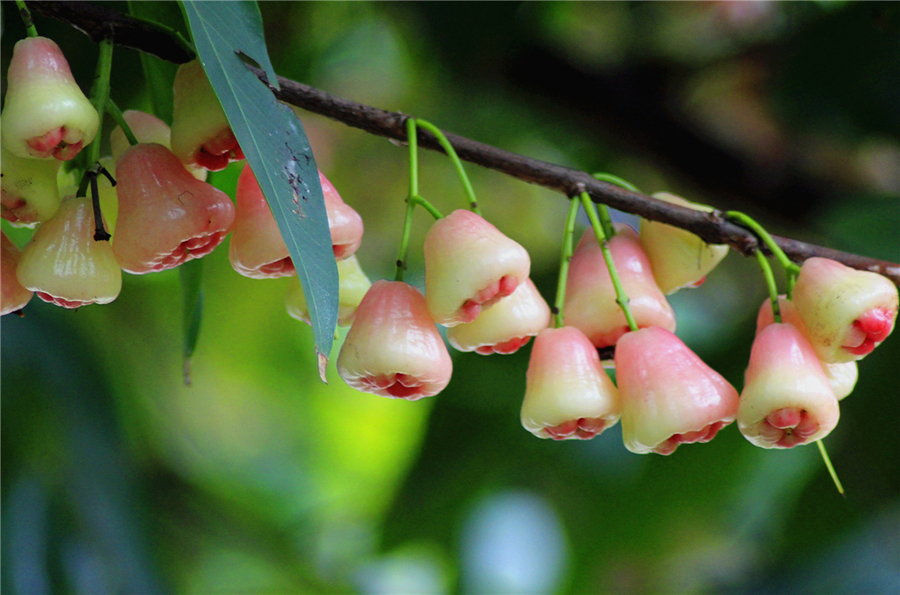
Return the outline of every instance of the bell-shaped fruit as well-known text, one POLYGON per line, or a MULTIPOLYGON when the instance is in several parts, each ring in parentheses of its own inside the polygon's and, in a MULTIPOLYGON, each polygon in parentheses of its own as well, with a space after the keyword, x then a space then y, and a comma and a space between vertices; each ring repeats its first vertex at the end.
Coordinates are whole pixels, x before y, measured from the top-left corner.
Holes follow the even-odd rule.
POLYGON ((122 286, 121 272, 109 242, 94 240, 95 222, 91 199, 84 197, 64 199, 57 213, 53 218, 43 223, 23 250, 16 275, 24 287, 35 292, 40 299, 65 308, 76 308, 94 303, 105 304, 114 300, 118 295, 122 286))
MULTIPOLYGON (((600 247, 593 230, 588 228, 574 251, 568 274, 565 304, 565 323, 581 330, 597 348, 614 345, 629 329, 624 313, 616 301, 615 289, 600 247)), ((609 242, 609 248, 625 293, 629 299, 629 307, 639 328, 655 326, 674 332, 676 327, 675 314, 655 282, 649 262, 633 229, 626 224, 616 224, 616 234, 609 242)))
POLYGON ((525 428, 540 438, 565 439, 590 439, 618 421, 621 411, 619 392, 601 366, 597 351, 581 331, 572 327, 544 328, 535 339, 526 378, 526 392, 521 412, 521 422, 525 428))
POLYGON ((119 209, 113 248, 122 269, 135 274, 155 272, 175 267, 190 259, 202 257, 211 252, 221 242, 231 229, 234 217, 234 205, 226 194, 192 176, 167 148, 158 144, 138 144, 128 149, 117 163, 119 209))
POLYGON ((328 179, 319 171, 319 180, 323 193, 335 257, 339 260, 347 258, 356 252, 361 243, 364 231, 363 221, 359 214, 351 207, 345 203, 338 192, 328 179))
POLYGON ((8 238, 4 232, 0 231, 0 315, 4 315, 21 310, 31 299, 33 292, 22 286, 17 277, 17 269, 21 256, 21 250, 8 238))
POLYGON ((679 444, 710 441, 722 427, 735 420, 738 409, 738 393, 724 378, 707 365, 671 332, 659 327, 650 327, 626 334, 617 342, 615 355, 616 373, 622 404, 622 424, 624 444, 629 451, 641 454, 652 452, 665 455, 672 454, 679 444))
POLYGON ((452 371, 452 361, 435 324, 429 315, 424 297, 417 289, 404 283, 379 280, 372 285, 360 304, 337 361, 338 372, 348 385, 358 390, 388 397, 415 400, 437 394, 448 384, 452 371))
POLYGON ((451 327, 447 333, 448 342, 459 351, 475 351, 480 354, 489 355, 494 353, 507 354, 513 353, 526 344, 532 337, 549 326, 551 315, 550 309, 529 277, 509 296, 500 300, 490 308, 484 311, 472 322, 451 327))
POLYGON ((853 269, 833 260, 815 257, 804 261, 793 292, 793 298, 797 311, 805 326, 804 332, 821 360, 827 363, 842 363, 857 360, 866 356, 892 332, 898 314, 898 291, 896 286, 884 277, 875 273, 853 269))
POLYGON ((837 424, 839 417, 838 402, 816 354, 804 336, 790 323, 768 325, 754 339, 737 417, 740 431, 751 443, 764 448, 788 448, 824 438, 837 424))
POLYGON ((0 215, 14 226, 31 227, 52 217, 59 207, 60 197, 57 181, 60 162, 56 160, 43 160, 17 157, 3 146, 0 150, 0 215))
POLYGON ((0 135, 3 145, 12 153, 23 158, 54 158, 65 161, 73 158, 94 139, 99 123, 97 111, 75 82, 68 64, 59 47, 52 40, 42 37, 28 37, 16 43, 8 74, 8 88, 2 117, 3 123, 0 135))
POLYGON ((171 132, 171 150, 185 165, 197 165, 211 171, 221 171, 232 161, 244 159, 243 153, 232 131, 228 120, 198 58, 180 66, 175 77, 174 88, 173 122, 171 132))
POLYGON ((524 248, 503 234, 479 215, 467 210, 457 210, 434 223, 427 235, 424 244, 426 298, 429 310, 435 322, 450 327, 475 320, 481 311, 502 298, 510 295, 530 274, 530 258, 524 248))
MULTIPOLYGON (((823 370, 837 399, 841 400, 852 392, 858 379, 858 367, 855 361, 832 364, 822 362, 823 370)), ((796 309, 793 302, 789 300, 784 296, 779 296, 779 310, 783 322, 793 325, 804 337, 808 337, 805 326, 796 309)), ((756 334, 758 335, 764 328, 774 323, 774 317, 771 302, 768 298, 763 303, 758 314, 756 334)))
MULTIPOLYGON (((371 282, 362 270, 355 255, 337 262, 339 277, 339 297, 338 326, 350 326, 354 321, 359 304, 371 286, 371 282)), ((294 318, 310 324, 308 307, 299 278, 295 275, 289 281, 285 302, 288 313, 294 318)))
MULTIPOLYGON (((664 294, 670 294, 684 287, 696 287, 703 283, 707 275, 727 255, 729 248, 725 245, 710 245, 694 234, 682 229, 658 222, 641 219, 640 226, 640 240, 651 266, 657 285, 664 294)), ((666 193, 656 193, 653 198, 677 205, 707 212, 714 211, 711 207, 687 201, 680 197, 666 193)))
MULTIPOLYGON (((139 143, 157 143, 171 149, 171 133, 170 128, 165 122, 154 115, 136 110, 128 110, 121 114, 139 143)), ((110 143, 113 158, 116 162, 131 145, 121 127, 116 126, 110 134, 110 143)), ((195 165, 190 165, 185 168, 200 181, 206 181, 208 170, 195 165)))

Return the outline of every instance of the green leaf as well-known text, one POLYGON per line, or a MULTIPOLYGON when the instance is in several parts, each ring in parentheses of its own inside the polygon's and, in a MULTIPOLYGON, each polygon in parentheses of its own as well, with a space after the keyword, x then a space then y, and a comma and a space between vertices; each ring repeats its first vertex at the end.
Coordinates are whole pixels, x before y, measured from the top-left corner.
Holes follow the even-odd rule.
POLYGON ((242 56, 256 62, 265 72, 271 84, 277 85, 277 80, 266 50, 258 5, 252 1, 212 2, 185 0, 182 5, 202 64, 220 100, 237 139, 268 201, 293 260, 307 300, 314 334, 320 375, 323 381, 337 321, 338 293, 338 276, 317 168, 304 129, 292 111, 278 102, 272 93, 244 64, 242 56))
POLYGON ((183 350, 184 378, 185 385, 190 385, 190 370, 191 362, 199 337, 203 312, 203 290, 202 286, 203 272, 203 260, 195 259, 186 262, 179 267, 179 274, 183 304, 183 318, 184 340, 183 350))

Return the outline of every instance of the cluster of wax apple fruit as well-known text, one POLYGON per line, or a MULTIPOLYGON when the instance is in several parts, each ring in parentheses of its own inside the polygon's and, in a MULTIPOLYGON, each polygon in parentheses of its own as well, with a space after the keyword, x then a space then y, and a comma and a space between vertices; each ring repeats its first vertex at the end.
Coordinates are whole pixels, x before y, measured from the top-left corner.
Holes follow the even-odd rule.
MULTIPOLYGON (((744 436, 761 447, 787 448, 824 437, 838 422, 838 400, 851 392, 857 376, 856 362, 890 334, 898 311, 897 289, 885 278, 815 257, 803 264, 791 300, 780 301, 784 323, 775 324, 770 304, 763 305, 742 395, 675 337, 675 316, 664 295, 700 283, 728 251, 725 246, 709 246, 689 232, 643 220, 639 235, 624 225, 606 242, 638 330, 631 332, 595 234, 588 229, 571 258, 563 309, 565 326, 550 329, 551 311, 531 281, 528 252, 477 214, 460 209, 434 223, 425 240, 425 294, 402 281, 369 283, 353 256, 362 239, 362 221, 320 173, 340 277, 339 325, 351 325, 337 362, 340 375, 352 387, 378 395, 413 400, 439 393, 449 382, 453 364, 436 324, 446 326, 449 343, 459 350, 486 354, 515 352, 535 335, 521 416, 523 425, 539 438, 591 438, 622 419, 625 446, 633 452, 671 454, 680 443, 707 442, 735 418, 744 436), (606 374, 596 349, 614 345, 617 388, 606 374)), ((167 269, 210 252, 233 229, 229 255, 235 270, 254 279, 294 275, 293 265, 259 187, 248 166, 240 175, 235 208, 227 196, 203 182, 207 170, 219 170, 243 156, 199 63, 184 64, 175 80, 173 129, 152 116, 128 111, 124 117, 140 143, 130 147, 119 129, 111 137, 118 187, 101 196, 113 244, 93 240, 94 224, 87 199, 67 198, 60 203, 57 176, 59 160, 72 158, 96 134, 97 114, 78 89, 58 48, 47 39, 33 38, 19 42, 10 68, 9 89, 3 115, 3 217, 18 225, 42 224, 21 254, 3 237, 3 313, 21 308, 34 291, 45 300, 68 307, 112 301, 120 291, 121 269, 138 274, 167 269)), ((295 276, 286 301, 290 315, 309 322, 305 299, 295 276)), ((675 196, 661 194, 655 197, 703 210, 675 196)))
MULTIPOLYGON (((213 90, 198 61, 181 66, 175 80, 172 130, 155 116, 132 110, 122 115, 139 143, 131 147, 120 127, 110 137, 113 156, 100 161, 119 183, 114 187, 101 178, 100 201, 112 242, 95 240, 95 220, 90 198, 65 196, 76 187, 60 170, 61 162, 71 159, 94 140, 99 124, 98 113, 79 88, 59 47, 49 39, 33 36, 17 43, 9 70, 9 84, 2 119, 2 217, 15 226, 39 227, 21 252, 5 235, 2 239, 2 314, 22 310, 35 292, 40 299, 67 308, 114 301, 121 289, 121 270, 137 275, 162 271, 210 253, 233 230, 229 255, 234 268, 242 274, 258 278, 294 275, 293 265, 252 171, 246 166, 240 177, 235 203, 224 193, 205 182, 207 171, 218 171, 243 156, 213 90)), ((361 217, 343 202, 333 185, 320 175, 336 258, 345 259, 343 268, 361 275, 352 255, 361 241, 363 229, 361 217)))

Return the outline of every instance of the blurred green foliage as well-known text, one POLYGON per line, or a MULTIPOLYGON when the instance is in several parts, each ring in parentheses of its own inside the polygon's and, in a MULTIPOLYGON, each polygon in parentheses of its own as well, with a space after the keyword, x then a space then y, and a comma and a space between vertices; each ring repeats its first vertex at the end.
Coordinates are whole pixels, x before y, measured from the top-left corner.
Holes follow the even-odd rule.
MULTIPOLYGON (((330 369, 328 386, 318 382, 311 329, 289 318, 282 305, 287 280, 253 281, 232 271, 224 245, 204 260, 205 313, 189 387, 182 385, 182 308, 177 271, 125 277, 122 295, 112 304, 66 312, 33 299, 24 318, 2 318, 2 589, 9 593, 894 593, 900 590, 900 411, 896 375, 900 341, 894 336, 862 362, 856 392, 841 403, 842 422, 826 441, 848 496, 838 497, 814 448, 767 452, 750 446, 732 425, 706 446, 684 446, 669 457, 631 455, 622 446, 618 426, 589 442, 538 441, 518 424, 529 349, 507 357, 454 353, 454 379, 440 396, 411 404, 354 392, 330 369)), ((900 261, 900 14, 897 3, 684 2, 680 3, 493 3, 261 2, 271 59, 278 73, 366 104, 423 117, 442 128, 553 163, 623 176, 649 192, 668 190, 723 208, 746 209, 777 234, 900 261), (677 167, 628 133, 559 100, 549 72, 536 68, 520 78, 522 56, 560 59, 586 80, 644 85, 648 75, 659 92, 648 120, 674 122, 749 172, 746 191, 715 192, 716 167, 702 161, 677 167), (753 192, 783 180, 802 180, 814 200, 762 204, 753 192)), ((391 277, 401 228, 407 179, 405 148, 300 110, 319 166, 367 224, 360 260, 371 279, 391 277)), ((681 338, 740 389, 764 287, 755 263, 732 254, 702 288, 673 296, 681 338)), ((559 195, 472 166, 468 169, 486 217, 531 252, 534 282, 552 300, 566 204, 559 195)), ((464 195, 447 159, 426 151, 420 156, 422 194, 444 212, 464 207, 464 195)), ((137 52, 116 48, 111 95, 123 109, 152 109, 137 52)), ((37 15, 38 31, 57 40, 86 88, 97 50, 80 32, 37 15)), ((23 31, 13 2, 3 1, 2 71, 23 31)), ((414 226, 409 279, 420 282, 427 215, 418 214, 414 226)), ((233 196, 237 166, 210 179, 233 196)), ((671 154, 687 150, 673 134, 671 154)), ((10 233, 21 246, 29 233, 10 233)))

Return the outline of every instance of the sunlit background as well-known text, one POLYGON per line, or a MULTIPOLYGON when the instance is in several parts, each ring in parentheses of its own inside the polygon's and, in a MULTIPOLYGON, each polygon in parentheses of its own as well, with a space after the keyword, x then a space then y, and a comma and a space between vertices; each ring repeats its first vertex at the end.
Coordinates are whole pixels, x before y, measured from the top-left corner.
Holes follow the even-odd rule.
MULTIPOLYGON (((618 426, 589 442, 537 440, 518 423, 530 348, 509 357, 454 353, 454 378, 442 395, 411 404, 355 392, 330 367, 328 386, 317 380, 311 328, 288 317, 283 304, 288 280, 251 281, 231 270, 224 245, 204 260, 205 317, 187 388, 182 382, 182 310, 177 271, 126 278, 115 303, 66 311, 33 299, 22 318, 2 318, 2 589, 9 593, 897 593, 900 589, 900 338, 894 336, 861 363, 857 390, 841 404, 842 422, 825 442, 848 493, 838 496, 815 447, 771 452, 752 447, 732 425, 707 445, 686 445, 667 457, 626 452, 618 426)), ((279 74, 359 102, 428 119, 441 128, 518 153, 582 170, 614 172, 649 193, 668 190, 698 202, 749 212, 775 233, 894 261, 900 258, 900 5, 892 2, 655 2, 476 3, 262 2, 270 58, 279 74)), ((300 110, 319 166, 366 223, 359 259, 371 279, 393 277, 407 188, 407 150, 382 139, 300 110)), ((740 390, 764 286, 755 262, 732 253, 701 288, 672 296, 680 338, 740 390)), ((531 252, 533 278, 547 300, 552 301, 567 203, 562 196, 471 165, 468 169, 485 216, 531 252)), ((446 157, 425 151, 421 156, 420 192, 444 212, 466 206, 460 184, 446 157)), ((60 43, 85 91, 93 73, 96 48, 81 32, 37 15, 37 30, 60 43)), ((118 47, 114 56, 112 96, 122 108, 150 109, 136 52, 118 47)), ((3 1, 3 88, 12 45, 25 34, 13 2, 3 1)), ((409 280, 422 283, 421 243, 431 221, 423 210, 414 221, 409 280)), ((232 195, 239 169, 232 167, 210 179, 232 195)), ((29 236, 3 227, 21 246, 29 236)))

